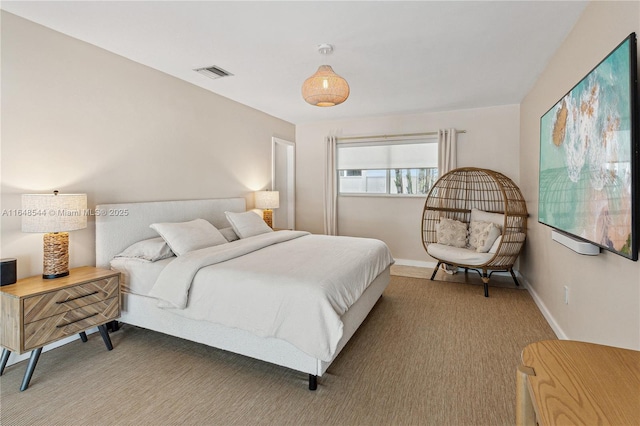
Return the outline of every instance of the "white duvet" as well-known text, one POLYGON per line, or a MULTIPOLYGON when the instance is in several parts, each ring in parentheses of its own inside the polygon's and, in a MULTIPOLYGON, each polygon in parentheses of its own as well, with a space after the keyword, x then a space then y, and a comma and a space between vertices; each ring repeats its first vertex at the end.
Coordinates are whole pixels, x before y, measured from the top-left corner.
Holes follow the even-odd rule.
POLYGON ((299 231, 278 231, 191 252, 176 258, 164 268, 149 295, 159 299, 159 306, 191 319, 208 321, 246 330, 263 337, 276 337, 287 341, 306 353, 323 361, 331 361, 343 332, 341 317, 383 270, 394 262, 387 245, 376 239, 314 235, 299 231))

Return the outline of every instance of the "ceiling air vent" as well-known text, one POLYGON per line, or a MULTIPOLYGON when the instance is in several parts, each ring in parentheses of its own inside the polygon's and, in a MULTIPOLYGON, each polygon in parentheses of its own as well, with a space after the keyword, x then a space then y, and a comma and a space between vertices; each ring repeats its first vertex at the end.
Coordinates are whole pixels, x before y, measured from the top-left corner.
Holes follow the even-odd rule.
POLYGON ((215 80, 216 79, 234 75, 219 67, 215 66, 208 67, 200 68, 193 70, 215 80))

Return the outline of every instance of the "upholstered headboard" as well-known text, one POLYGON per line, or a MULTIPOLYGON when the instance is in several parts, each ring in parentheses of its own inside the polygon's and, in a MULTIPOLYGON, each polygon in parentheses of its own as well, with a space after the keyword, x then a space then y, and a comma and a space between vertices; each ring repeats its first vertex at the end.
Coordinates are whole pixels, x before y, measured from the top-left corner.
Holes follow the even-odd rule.
POLYGON ((224 211, 243 212, 247 209, 245 198, 227 198, 223 199, 188 200, 111 204, 104 204, 96 206, 96 267, 109 268, 112 258, 135 242, 158 236, 156 232, 148 226, 154 223, 165 222, 183 222, 199 218, 206 219, 219 229, 231 226, 224 215, 224 211))

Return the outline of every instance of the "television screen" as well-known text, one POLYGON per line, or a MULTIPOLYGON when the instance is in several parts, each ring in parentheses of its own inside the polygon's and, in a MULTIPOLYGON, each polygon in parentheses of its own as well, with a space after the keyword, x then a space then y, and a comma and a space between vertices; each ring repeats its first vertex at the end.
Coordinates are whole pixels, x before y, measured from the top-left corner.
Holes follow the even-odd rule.
POLYGON ((538 218, 539 222, 610 251, 634 260, 638 259, 638 214, 639 168, 637 59, 636 35, 632 33, 549 110, 541 118, 540 145, 539 201, 538 218))

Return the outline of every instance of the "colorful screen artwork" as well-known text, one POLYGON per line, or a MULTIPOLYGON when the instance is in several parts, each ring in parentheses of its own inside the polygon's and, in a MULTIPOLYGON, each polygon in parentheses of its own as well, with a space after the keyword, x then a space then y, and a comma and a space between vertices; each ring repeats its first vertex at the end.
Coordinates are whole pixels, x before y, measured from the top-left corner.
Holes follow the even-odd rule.
POLYGON ((538 218, 540 222, 627 257, 637 259, 634 206, 637 181, 634 186, 637 144, 633 139, 637 118, 634 106, 637 89, 635 63, 635 34, 632 34, 612 52, 541 118, 539 209, 538 218))

